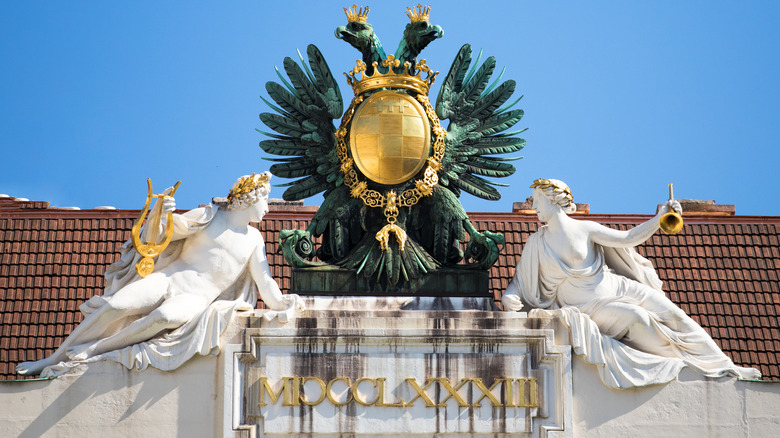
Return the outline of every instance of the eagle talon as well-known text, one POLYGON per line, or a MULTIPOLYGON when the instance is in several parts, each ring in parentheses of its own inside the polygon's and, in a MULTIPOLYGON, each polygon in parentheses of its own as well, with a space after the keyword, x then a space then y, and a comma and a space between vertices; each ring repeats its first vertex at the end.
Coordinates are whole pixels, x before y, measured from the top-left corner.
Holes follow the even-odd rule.
POLYGON ((284 258, 294 267, 303 267, 318 266, 322 264, 309 261, 314 257, 314 246, 311 240, 311 233, 306 230, 299 230, 282 230, 279 234, 279 242, 284 258))
POLYGON ((469 221, 466 221, 468 231, 470 238, 466 251, 468 259, 475 261, 466 266, 473 269, 488 269, 497 261, 500 250, 504 248, 505 240, 502 234, 487 231, 481 232, 477 231, 469 221))

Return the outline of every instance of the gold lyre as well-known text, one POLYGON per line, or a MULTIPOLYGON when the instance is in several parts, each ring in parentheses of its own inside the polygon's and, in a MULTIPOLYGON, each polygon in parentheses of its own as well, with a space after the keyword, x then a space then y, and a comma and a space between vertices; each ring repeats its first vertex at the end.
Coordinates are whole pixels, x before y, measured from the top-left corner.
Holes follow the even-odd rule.
MULTIPOLYGON (((683 220, 680 214, 676 213, 673 209, 665 214, 660 218, 660 227, 663 232, 667 234, 677 234, 682 230, 683 226, 683 220)), ((673 195, 673 185, 669 183, 669 199, 670 201, 674 200, 673 195)))
MULTIPOLYGON (((148 276, 154 269, 154 258, 161 254, 171 241, 173 234, 173 226, 172 213, 167 213, 166 227, 163 240, 159 243, 151 242, 142 242, 140 235, 141 227, 148 212, 152 198, 161 198, 172 197, 181 183, 181 181, 177 182, 169 194, 153 194, 151 180, 147 178, 148 192, 146 202, 131 230, 132 242, 137 252, 144 257, 135 265, 136 272, 142 277, 148 276)), ((159 229, 160 221, 160 214, 152 214, 155 220, 150 224, 152 233, 159 229)), ((161 204, 154 207, 161 210, 161 204)))

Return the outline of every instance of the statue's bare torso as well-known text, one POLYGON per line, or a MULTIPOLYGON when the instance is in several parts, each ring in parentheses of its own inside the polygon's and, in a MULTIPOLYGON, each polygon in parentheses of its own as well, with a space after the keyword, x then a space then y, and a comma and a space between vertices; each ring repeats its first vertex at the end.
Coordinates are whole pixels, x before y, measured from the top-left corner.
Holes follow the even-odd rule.
POLYGON ((154 274, 168 277, 170 294, 175 295, 183 293, 200 295, 211 302, 232 285, 244 271, 259 247, 264 244, 261 233, 255 228, 246 226, 237 229, 227 228, 223 212, 219 212, 207 227, 186 239, 181 250, 181 256, 158 273, 154 274))

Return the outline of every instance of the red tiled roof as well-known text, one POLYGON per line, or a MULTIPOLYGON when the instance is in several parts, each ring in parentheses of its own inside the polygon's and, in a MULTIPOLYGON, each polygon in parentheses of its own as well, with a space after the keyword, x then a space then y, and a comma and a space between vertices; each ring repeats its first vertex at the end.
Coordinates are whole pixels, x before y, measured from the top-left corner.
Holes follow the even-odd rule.
MULTIPOLYGON (((82 319, 78 306, 89 297, 103 293, 105 268, 118 258, 118 248, 128 237, 138 210, 73 210, 49 208, 47 202, 0 199, 0 379, 17 379, 14 368, 18 362, 39 359, 49 355, 82 319)), ((780 380, 780 330, 778 320, 780 313, 780 217, 716 216, 685 216, 686 228, 674 237, 657 233, 638 250, 656 265, 668 296, 707 330, 721 347, 738 365, 758 367, 766 379, 780 380)), ((503 232, 507 246, 490 273, 490 289, 498 301, 512 276, 524 242, 539 226, 534 216, 516 213, 473 213, 469 215, 478 229, 503 232)), ((278 250, 277 236, 280 229, 305 228, 316 207, 272 206, 272 210, 260 225, 273 274, 283 291, 289 289, 291 270, 278 250)), ((626 229, 650 217, 641 215, 584 215, 578 216, 621 229, 626 229)))

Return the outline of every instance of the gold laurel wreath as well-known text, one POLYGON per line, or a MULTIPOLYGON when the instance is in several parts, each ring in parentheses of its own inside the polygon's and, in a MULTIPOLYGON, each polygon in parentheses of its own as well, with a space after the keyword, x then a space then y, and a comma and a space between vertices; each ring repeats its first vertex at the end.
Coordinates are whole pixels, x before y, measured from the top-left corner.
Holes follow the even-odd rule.
POLYGON ((263 173, 259 175, 253 174, 243 177, 233 185, 228 195, 228 202, 232 202, 236 198, 244 194, 249 193, 258 188, 269 184, 269 179, 267 174, 263 173))
POLYGON ((550 180, 550 179, 541 178, 533 181, 533 182, 530 188, 539 188, 544 190, 552 187, 554 192, 559 194, 561 193, 565 194, 569 202, 573 202, 573 196, 569 187, 564 183, 557 181, 550 180))

